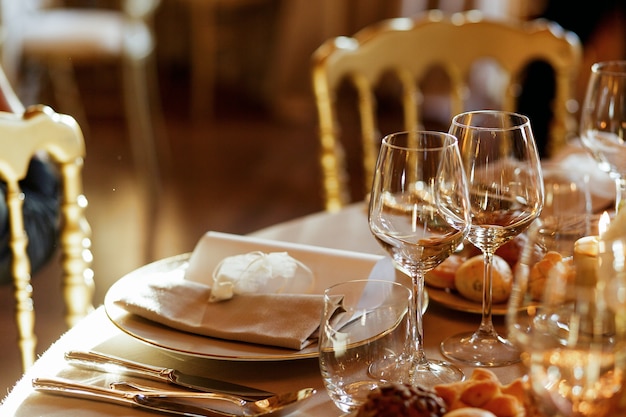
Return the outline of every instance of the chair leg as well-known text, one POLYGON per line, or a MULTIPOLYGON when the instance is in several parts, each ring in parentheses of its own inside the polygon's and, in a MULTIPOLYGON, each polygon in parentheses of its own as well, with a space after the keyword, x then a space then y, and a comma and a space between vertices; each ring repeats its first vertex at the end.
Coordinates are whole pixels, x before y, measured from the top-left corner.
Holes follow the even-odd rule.
POLYGON ((18 343, 22 357, 22 367, 25 372, 35 361, 36 338, 34 331, 35 314, 32 297, 31 270, 29 258, 26 251, 28 244, 28 238, 25 231, 22 210, 23 200, 21 196, 22 193, 16 181, 7 181, 7 203, 10 215, 9 219, 11 235, 10 245, 13 258, 11 269, 14 283, 16 305, 16 321, 19 338, 18 343))
POLYGON ((82 191, 79 180, 83 165, 72 163, 61 165, 61 174, 65 178, 61 211, 65 225, 60 238, 62 250, 63 285, 62 289, 66 310, 65 318, 68 328, 72 327, 81 319, 93 310, 94 281, 91 266, 92 255, 90 249, 91 229, 84 215, 87 203, 82 191))

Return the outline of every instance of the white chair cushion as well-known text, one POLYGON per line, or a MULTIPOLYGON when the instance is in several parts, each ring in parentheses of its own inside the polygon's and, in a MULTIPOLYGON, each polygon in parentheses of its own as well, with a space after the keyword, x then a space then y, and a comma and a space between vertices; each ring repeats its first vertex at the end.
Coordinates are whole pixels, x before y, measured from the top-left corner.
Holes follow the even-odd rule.
POLYGON ((150 34, 143 24, 138 25, 126 19, 122 13, 106 10, 50 10, 33 13, 25 20, 28 26, 23 29, 23 39, 24 55, 29 56, 66 56, 78 59, 104 55, 119 56, 129 48, 134 51, 143 50, 151 47, 150 34))

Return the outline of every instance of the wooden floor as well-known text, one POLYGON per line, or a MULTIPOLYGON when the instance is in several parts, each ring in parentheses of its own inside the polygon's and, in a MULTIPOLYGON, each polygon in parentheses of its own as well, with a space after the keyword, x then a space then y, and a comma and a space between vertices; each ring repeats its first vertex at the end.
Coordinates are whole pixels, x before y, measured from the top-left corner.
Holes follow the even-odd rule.
MULTIPOLYGON (((100 305, 108 287, 126 273, 150 261, 190 251, 203 233, 210 230, 242 234, 322 209, 318 177, 316 132, 312 115, 306 115, 299 123, 278 121, 261 106, 232 91, 217 92, 215 119, 191 121, 188 110, 188 86, 184 79, 161 81, 166 144, 169 151, 162 155, 162 189, 156 205, 150 206, 142 199, 129 149, 124 116, 118 92, 103 96, 91 95, 86 103, 88 125, 86 130, 87 156, 84 173, 85 193, 89 201, 87 214, 93 230, 93 247, 96 288, 95 303, 100 305), (144 225, 149 213, 157 213, 153 226, 144 225)), ((59 289, 58 266, 54 263, 34 278, 34 288, 40 353, 64 331, 59 289)), ((0 399, 20 375, 20 367, 13 316, 13 302, 10 286, 0 288, 0 318, 3 337, 0 341, 0 399)))

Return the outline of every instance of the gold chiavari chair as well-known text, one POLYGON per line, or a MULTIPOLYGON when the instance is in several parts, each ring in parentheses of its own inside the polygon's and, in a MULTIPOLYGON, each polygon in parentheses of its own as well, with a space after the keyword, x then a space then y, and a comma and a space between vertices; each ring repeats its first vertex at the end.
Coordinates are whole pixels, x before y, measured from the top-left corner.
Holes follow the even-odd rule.
POLYGON ((92 255, 90 249, 90 228, 84 214, 87 202, 82 189, 82 170, 85 147, 82 133, 77 123, 72 117, 56 113, 49 107, 39 105, 29 107, 22 113, 0 112, 0 179, 6 183, 6 199, 9 215, 10 245, 12 256, 12 273, 16 303, 16 317, 23 368, 27 370, 35 361, 36 337, 34 333, 35 311, 32 299, 31 266, 27 252, 28 238, 24 226, 23 206, 25 197, 20 187, 20 181, 26 176, 31 159, 42 152, 57 166, 61 184, 61 230, 59 238, 63 276, 62 294, 66 308, 66 324, 71 327, 91 310, 94 286, 91 265, 92 255))
POLYGON ((421 104, 423 80, 437 67, 444 72, 449 84, 448 95, 450 117, 465 110, 470 110, 467 98, 471 72, 481 60, 489 59, 498 64, 498 75, 487 79, 484 89, 497 90, 497 101, 504 110, 515 111, 525 67, 534 61, 544 61, 554 70, 555 94, 550 106, 553 114, 549 127, 547 153, 552 154, 564 144, 568 133, 574 132, 576 124, 574 114, 576 109, 574 86, 581 61, 581 46, 577 36, 552 22, 537 20, 528 22, 491 20, 474 11, 447 16, 439 11, 432 11, 414 18, 399 18, 386 20, 364 28, 352 37, 339 37, 328 40, 315 51, 312 60, 312 80, 318 116, 321 153, 320 157, 325 207, 329 211, 337 210, 351 201, 355 188, 350 187, 347 163, 347 158, 358 159, 346 150, 344 134, 348 127, 340 124, 338 97, 347 80, 355 92, 360 130, 359 152, 363 154, 362 167, 365 196, 370 188, 381 134, 377 104, 379 83, 391 73, 400 86, 392 91, 398 91, 404 130, 413 130, 423 127, 423 115, 426 110, 421 104))

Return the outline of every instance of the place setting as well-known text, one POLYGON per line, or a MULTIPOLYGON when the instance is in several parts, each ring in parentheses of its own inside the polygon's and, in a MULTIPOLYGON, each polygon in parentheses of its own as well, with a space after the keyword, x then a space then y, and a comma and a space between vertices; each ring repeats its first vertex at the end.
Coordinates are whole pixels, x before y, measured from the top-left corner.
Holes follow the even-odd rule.
POLYGON ((191 254, 158 262, 133 272, 120 280, 110 289, 105 299, 105 308, 110 319, 120 328, 134 337, 159 347, 197 356, 223 360, 250 361, 271 361, 301 359, 317 357, 318 346, 316 341, 323 301, 322 295, 325 288, 346 280, 364 278, 402 281, 404 277, 396 271, 392 264, 381 256, 266 240, 208 231, 191 254), (242 277, 228 300, 209 302, 218 274, 223 281, 233 277, 242 277), (187 301, 184 305, 178 302, 181 298, 187 301), (250 279, 244 283, 245 275, 250 279))

